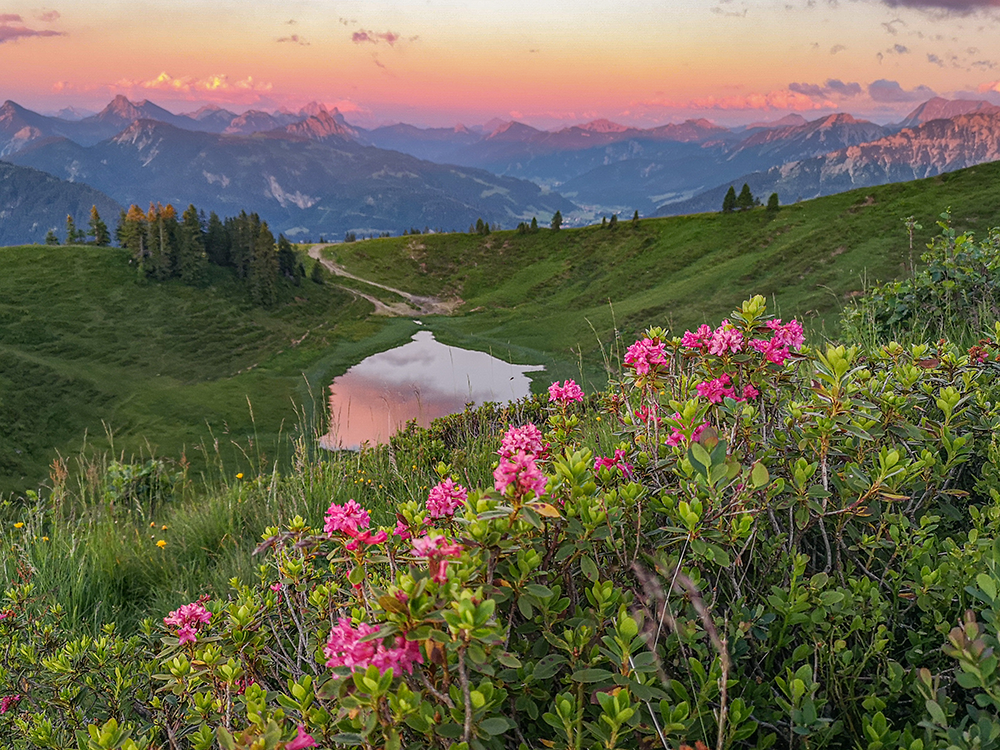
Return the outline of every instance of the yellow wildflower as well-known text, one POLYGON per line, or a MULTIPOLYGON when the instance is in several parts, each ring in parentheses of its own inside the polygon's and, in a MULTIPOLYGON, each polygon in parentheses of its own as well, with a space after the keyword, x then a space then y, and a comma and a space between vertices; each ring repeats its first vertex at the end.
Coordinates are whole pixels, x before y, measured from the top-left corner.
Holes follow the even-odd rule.
POLYGON ((242 472, 240 472, 236 474, 236 478, 239 480, 243 479, 244 475, 242 472))
POLYGON ((161 540, 157 541, 155 545, 162 549, 165 547, 167 543, 166 541, 161 539, 161 540))
POLYGON ((23 527, 25 523, 21 522, 17 522, 14 524, 14 528, 19 529, 23 527))

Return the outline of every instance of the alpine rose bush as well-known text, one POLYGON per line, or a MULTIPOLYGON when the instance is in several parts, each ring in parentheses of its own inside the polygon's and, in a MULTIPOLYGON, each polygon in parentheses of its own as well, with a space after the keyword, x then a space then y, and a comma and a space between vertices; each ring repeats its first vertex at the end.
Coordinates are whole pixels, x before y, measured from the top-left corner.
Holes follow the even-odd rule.
MULTIPOLYGON (((493 460, 487 470, 454 451, 429 490, 415 487, 392 507, 376 505, 374 490, 350 488, 359 500, 318 502, 315 522, 297 516, 265 530, 254 579, 233 581, 229 596, 185 605, 132 638, 113 632, 73 639, 60 630, 60 609, 32 587, 27 562, 3 595, 0 661, 0 742, 17 750, 87 746, 100 750, 349 747, 430 750, 580 749, 861 747, 900 750, 987 747, 1000 735, 1000 683, 995 654, 1000 645, 1000 405, 997 340, 983 341, 984 355, 948 344, 806 347, 801 326, 768 318, 764 298, 754 297, 721 324, 676 336, 651 328, 629 350, 620 376, 600 397, 549 400, 547 423, 515 425, 478 448, 493 460), (189 625, 195 638, 177 637, 189 625)), ((292 477, 287 492, 305 491, 302 477, 292 477)))

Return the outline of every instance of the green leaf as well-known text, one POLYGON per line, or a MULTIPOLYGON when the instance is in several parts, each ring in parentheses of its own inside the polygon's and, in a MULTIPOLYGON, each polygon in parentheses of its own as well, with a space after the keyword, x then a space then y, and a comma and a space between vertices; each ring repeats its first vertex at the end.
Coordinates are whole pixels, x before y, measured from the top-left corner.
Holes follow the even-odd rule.
POLYGON ((559 654, 550 654, 536 663, 534 668, 533 675, 534 679, 539 681, 548 679, 555 675, 567 662, 567 658, 559 654))
POLYGON ((537 584, 527 584, 524 588, 526 592, 543 600, 552 597, 552 590, 543 585, 537 584))
POLYGON ((994 579, 986 573, 979 573, 976 578, 977 586, 988 596, 990 600, 995 600, 997 595, 997 588, 994 579))
POLYGON ((572 675, 572 680, 584 683, 594 683, 613 680, 614 674, 608 670, 596 668, 589 668, 576 671, 572 675))
POLYGON ((364 580, 365 574, 364 566, 358 565, 353 569, 349 575, 348 580, 352 585, 359 585, 364 580))
POLYGON ((597 582, 599 578, 599 572, 596 564, 590 556, 585 555, 580 559, 582 573, 592 582, 597 582))
POLYGON ((762 463, 758 461, 753 466, 751 473, 751 480, 754 488, 757 489, 766 485, 770 479, 767 467, 762 463))
POLYGON ((235 750, 236 746, 234 739, 227 729, 221 726, 217 727, 217 737, 221 746, 225 750, 235 750))
POLYGON ((479 726, 483 731, 489 735, 494 736, 500 735, 506 732, 510 727, 508 720, 500 717, 494 717, 481 721, 479 726))

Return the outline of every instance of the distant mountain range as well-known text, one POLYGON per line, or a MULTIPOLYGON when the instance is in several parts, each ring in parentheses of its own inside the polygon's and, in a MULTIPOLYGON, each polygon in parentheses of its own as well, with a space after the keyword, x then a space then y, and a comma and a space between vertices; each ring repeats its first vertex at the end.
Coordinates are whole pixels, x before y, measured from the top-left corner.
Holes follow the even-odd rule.
POLYGON ((38 170, 0 162, 0 246, 30 243, 42 243, 49 229, 55 230, 60 240, 65 239, 66 216, 72 215, 78 229, 87 230, 91 208, 95 206, 108 225, 113 227, 121 206, 106 195, 85 184, 70 183, 38 170))
POLYGON ((41 115, 9 101, 0 106, 0 159, 47 172, 67 182, 88 184, 122 205, 155 201, 194 205, 223 215, 244 209, 257 212, 277 230, 298 238, 401 231, 410 228, 464 229, 479 217, 509 227, 536 215, 543 223, 557 209, 572 223, 583 223, 613 212, 671 214, 718 209, 729 186, 746 182, 763 201, 774 191, 784 203, 862 186, 926 176, 999 158, 1000 108, 985 101, 932 99, 919 105, 899 123, 884 126, 840 113, 809 121, 796 114, 731 130, 701 119, 643 129, 600 120, 546 132, 516 121, 492 121, 481 127, 421 128, 401 123, 367 130, 349 123, 339 111, 313 103, 295 112, 252 110, 238 114, 217 106, 176 115, 148 101, 135 103, 120 95, 95 115, 67 109, 54 116, 41 115))

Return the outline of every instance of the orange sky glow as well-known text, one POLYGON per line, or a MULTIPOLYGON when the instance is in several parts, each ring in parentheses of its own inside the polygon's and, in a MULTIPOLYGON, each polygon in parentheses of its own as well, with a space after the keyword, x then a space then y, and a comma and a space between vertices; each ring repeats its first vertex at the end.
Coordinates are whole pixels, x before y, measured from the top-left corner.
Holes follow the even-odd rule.
POLYGON ((352 122, 368 126, 402 120, 420 125, 480 124, 495 117, 551 128, 603 117, 626 124, 649 126, 701 116, 727 125, 777 117, 792 111, 819 115, 838 110, 889 122, 931 96, 1000 99, 1000 0, 715 0, 675 2, 624 0, 611 6, 591 0, 562 1, 410 0, 355 2, 244 0, 175 1, 168 6, 140 0, 56 0, 51 7, 9 0, 0 6, 0 97, 46 113, 71 105, 96 112, 116 94, 153 101, 178 113, 212 102, 231 109, 299 107, 312 100, 339 107, 352 122))

